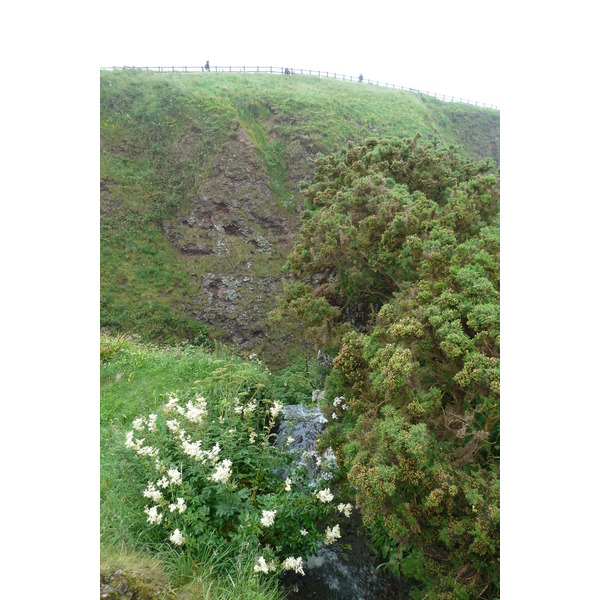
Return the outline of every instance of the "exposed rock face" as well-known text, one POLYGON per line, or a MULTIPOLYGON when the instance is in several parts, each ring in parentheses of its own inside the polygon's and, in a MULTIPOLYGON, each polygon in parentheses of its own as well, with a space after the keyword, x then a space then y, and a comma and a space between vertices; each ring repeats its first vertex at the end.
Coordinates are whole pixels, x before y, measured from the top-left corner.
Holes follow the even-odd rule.
POLYGON ((276 293, 282 291, 282 282, 276 278, 270 277, 233 277, 209 272, 203 276, 201 287, 201 294, 194 297, 193 302, 200 309, 189 309, 189 313, 202 322, 218 326, 228 333, 228 340, 243 347, 253 347, 258 340, 266 335, 264 320, 267 311, 271 309, 276 293))
POLYGON ((133 574, 119 570, 109 575, 101 574, 100 589, 100 600, 157 600, 161 599, 170 600, 176 600, 176 595, 172 592, 161 589, 141 580, 141 578, 133 574))
POLYGON ((214 168, 190 203, 189 209, 179 217, 178 222, 164 223, 164 233, 174 246, 184 254, 199 255, 216 254, 223 257, 229 251, 228 237, 239 238, 259 252, 271 252, 273 244, 285 244, 292 232, 289 221, 275 202, 269 184, 269 179, 247 135, 240 126, 237 139, 226 142, 217 156, 214 168))
POLYGON ((239 125, 236 138, 225 142, 216 157, 214 168, 198 187, 195 195, 176 218, 162 224, 163 233, 175 248, 196 266, 197 291, 184 308, 187 314, 203 322, 224 330, 226 341, 235 343, 243 347, 253 347, 259 339, 265 336, 265 316, 274 306, 274 300, 282 288, 281 266, 292 246, 294 231, 299 224, 297 214, 287 212, 277 203, 270 186, 268 175, 247 133, 239 125))

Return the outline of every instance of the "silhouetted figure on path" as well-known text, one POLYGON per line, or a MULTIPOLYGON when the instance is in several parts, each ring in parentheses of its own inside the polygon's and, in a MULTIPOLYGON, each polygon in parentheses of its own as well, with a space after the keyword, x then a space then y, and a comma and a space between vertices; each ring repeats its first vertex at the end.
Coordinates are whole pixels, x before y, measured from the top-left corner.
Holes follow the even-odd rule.
POLYGON ((210 67, 209 62, 207 59, 205 66, 205 70, 207 71, 210 71, 210 67))
POLYGON ((359 76, 359 82, 362 82, 363 81, 363 77, 362 72, 359 76))
POLYGON ((289 68, 286 67, 285 70, 285 75, 290 75, 290 71, 289 68))

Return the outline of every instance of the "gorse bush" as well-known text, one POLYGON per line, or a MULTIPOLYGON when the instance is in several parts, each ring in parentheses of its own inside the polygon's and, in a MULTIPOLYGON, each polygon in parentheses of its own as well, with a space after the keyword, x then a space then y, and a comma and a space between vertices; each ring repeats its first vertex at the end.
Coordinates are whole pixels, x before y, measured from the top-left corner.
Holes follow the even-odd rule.
POLYGON ((159 545, 167 542, 192 556, 201 557, 206 548, 225 541, 253 563, 253 572, 268 574, 290 569, 303 574, 303 556, 314 552, 320 543, 329 544, 341 536, 337 517, 350 515, 351 506, 335 502, 328 483, 333 477, 334 466, 314 452, 307 452, 297 464, 289 448, 292 438, 274 444, 276 426, 283 406, 279 402, 266 399, 262 393, 241 393, 239 397, 213 396, 206 399, 198 394, 170 396, 158 411, 135 419, 132 430, 127 433, 125 444, 135 455, 137 469, 132 472, 144 474, 144 481, 140 481, 140 497, 134 502, 145 515, 147 543, 159 545))
POLYGON ((337 343, 337 354, 321 405, 330 423, 320 443, 335 448, 340 466, 354 490, 364 520, 392 570, 418 582, 410 591, 413 598, 496 598, 499 587, 499 182, 488 164, 464 160, 456 151, 414 140, 370 140, 360 147, 350 143, 342 152, 317 160, 315 183, 306 190, 309 209, 304 213, 302 230, 287 267, 296 280, 282 301, 282 310, 302 320, 320 343, 337 343))

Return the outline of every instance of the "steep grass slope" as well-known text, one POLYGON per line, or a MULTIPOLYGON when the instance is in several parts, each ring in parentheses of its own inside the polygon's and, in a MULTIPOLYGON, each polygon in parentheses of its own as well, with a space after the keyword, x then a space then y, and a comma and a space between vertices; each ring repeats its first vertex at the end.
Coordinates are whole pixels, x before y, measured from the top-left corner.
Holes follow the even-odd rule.
POLYGON ((419 135, 446 145, 460 145, 469 157, 499 159, 499 111, 447 103, 414 93, 304 76, 277 76, 265 74, 101 72, 101 326, 116 331, 133 330, 147 339, 170 341, 185 339, 202 344, 207 338, 222 339, 250 350, 281 356, 281 348, 293 346, 294 341, 268 334, 265 317, 283 287, 281 269, 299 226, 302 207, 300 183, 312 179, 311 157, 337 149, 349 140, 361 141, 369 137, 401 137, 419 135))

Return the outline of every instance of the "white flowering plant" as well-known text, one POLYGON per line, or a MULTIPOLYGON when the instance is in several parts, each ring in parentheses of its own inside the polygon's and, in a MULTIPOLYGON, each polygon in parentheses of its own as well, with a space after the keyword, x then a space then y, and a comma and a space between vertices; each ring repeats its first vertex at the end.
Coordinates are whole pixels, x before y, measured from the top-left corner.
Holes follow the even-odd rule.
POLYGON ((252 561, 255 574, 267 574, 290 570, 303 574, 303 559, 321 544, 330 544, 340 537, 340 521, 349 514, 345 507, 340 508, 331 489, 330 462, 311 451, 312 467, 306 459, 293 466, 289 440, 283 444, 274 444, 282 404, 265 398, 262 392, 240 392, 231 399, 211 393, 171 394, 157 412, 136 418, 125 438, 125 444, 137 464, 131 475, 141 474, 139 506, 145 518, 144 525, 151 532, 145 539, 159 543, 167 542, 191 554, 217 540, 226 540, 252 561), (309 477, 309 467, 318 471, 319 477, 309 477))

